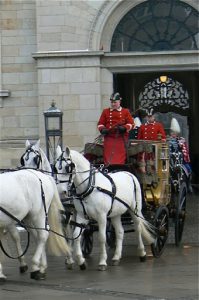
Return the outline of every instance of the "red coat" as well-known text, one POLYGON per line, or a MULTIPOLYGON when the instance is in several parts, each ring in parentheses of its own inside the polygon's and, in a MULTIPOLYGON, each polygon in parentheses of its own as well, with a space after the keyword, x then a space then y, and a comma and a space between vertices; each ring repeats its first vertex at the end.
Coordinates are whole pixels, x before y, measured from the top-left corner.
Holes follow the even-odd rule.
POLYGON ((153 123, 149 123, 149 122, 146 123, 141 125, 138 132, 138 139, 147 140, 166 140, 166 135, 162 124, 154 121, 153 123))
POLYGON ((104 128, 109 129, 109 133, 104 136, 104 165, 111 164, 124 164, 126 159, 126 149, 125 145, 128 139, 128 133, 134 126, 134 121, 128 109, 120 107, 118 110, 113 110, 109 108, 104 109, 102 113, 98 122, 98 128, 100 132, 104 128), (120 134, 116 128, 120 125, 126 127, 126 131, 124 134, 120 134))

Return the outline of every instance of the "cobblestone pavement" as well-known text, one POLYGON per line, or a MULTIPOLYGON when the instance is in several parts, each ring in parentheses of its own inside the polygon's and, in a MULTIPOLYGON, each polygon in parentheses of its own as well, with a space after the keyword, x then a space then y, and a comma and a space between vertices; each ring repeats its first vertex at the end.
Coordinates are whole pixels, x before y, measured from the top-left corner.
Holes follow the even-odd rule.
MULTIPOLYGON (((199 205, 199 194, 195 193, 191 196, 189 196, 187 210, 187 217, 184 230, 182 245, 179 247, 175 247, 174 242, 173 227, 171 223, 168 244, 164 252, 160 258, 153 258, 149 247, 146 248, 148 254, 146 263, 140 263, 136 253, 136 243, 134 233, 125 233, 123 257, 119 266, 109 266, 108 270, 104 272, 97 271, 98 250, 97 243, 97 236, 94 237, 94 248, 90 257, 87 261, 88 268, 84 271, 80 271, 76 265, 74 270, 67 270, 64 263, 64 257, 48 257, 48 269, 47 280, 38 282, 31 280, 29 274, 20 275, 18 272, 18 262, 15 260, 7 260, 4 265, 4 270, 8 278, 7 282, 0 286, 0 299, 9 300, 13 299, 34 300, 55 300, 53 299, 75 300, 79 299, 86 300, 109 300, 118 299, 122 300, 126 299, 151 300, 176 300, 180 299, 185 300, 199 300, 198 278, 199 238, 199 223, 198 219, 199 205)), ((27 259, 30 263, 30 255, 31 249, 28 250, 27 259)), ((113 251, 109 249, 108 254, 110 259, 113 251)))

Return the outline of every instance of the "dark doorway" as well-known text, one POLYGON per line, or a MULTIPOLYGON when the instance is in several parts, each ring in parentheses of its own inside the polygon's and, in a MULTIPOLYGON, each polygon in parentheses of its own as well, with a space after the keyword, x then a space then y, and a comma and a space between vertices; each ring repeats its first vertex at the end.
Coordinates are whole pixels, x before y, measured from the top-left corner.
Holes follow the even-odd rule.
POLYGON ((161 111, 160 109, 160 113, 167 113, 171 119, 172 111, 175 115, 179 114, 181 121, 184 120, 183 126, 187 126, 182 133, 187 140, 190 148, 190 153, 193 169, 193 182, 199 184, 199 146, 197 140, 198 140, 199 124, 199 92, 198 79, 199 71, 183 71, 181 72, 156 72, 134 73, 114 73, 114 91, 118 91, 121 95, 123 99, 122 102, 122 106, 129 108, 133 115, 139 107, 139 96, 142 92, 146 84, 158 77, 165 75, 172 78, 177 81, 181 83, 188 92, 189 98, 189 109, 183 110, 175 110, 175 106, 171 111, 171 107, 167 110, 161 111))

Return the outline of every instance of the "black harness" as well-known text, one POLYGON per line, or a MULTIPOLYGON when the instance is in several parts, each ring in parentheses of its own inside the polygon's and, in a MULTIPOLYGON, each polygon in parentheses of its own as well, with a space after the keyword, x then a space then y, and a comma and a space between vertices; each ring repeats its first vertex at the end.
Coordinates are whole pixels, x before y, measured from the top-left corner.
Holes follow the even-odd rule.
MULTIPOLYGON (((95 186, 95 180, 96 168, 90 166, 90 170, 89 170, 85 172, 89 172, 89 175, 81 184, 87 180, 88 180, 88 184, 86 189, 85 191, 81 193, 77 193, 76 191, 77 187, 75 187, 74 183, 70 185, 72 186, 71 187, 70 193, 74 196, 75 199, 79 199, 81 203, 85 217, 86 218, 88 219, 88 215, 87 215, 84 203, 84 199, 90 195, 93 191, 95 188, 99 191, 111 197, 111 207, 107 215, 108 216, 111 214, 113 206, 114 200, 116 200, 123 204, 127 209, 131 210, 130 206, 125 202, 123 200, 116 196, 116 192, 117 192, 116 186, 111 176, 104 172, 100 170, 97 171, 100 172, 110 181, 112 189, 112 191, 110 191, 101 187, 97 186, 95 186)), ((70 184, 72 180, 72 174, 74 174, 75 165, 71 160, 70 158, 66 159, 64 158, 63 153, 62 154, 58 159, 59 165, 58 169, 61 170, 62 168, 62 161, 66 161, 66 165, 65 170, 67 175, 68 173, 69 175, 69 180, 63 181, 61 182, 70 182, 70 184), (70 165, 71 169, 69 174, 68 170, 68 164, 70 165)), ((136 194, 136 186, 133 177, 132 178, 135 192, 136 194)), ((137 204, 136 202, 136 207, 134 212, 136 215, 137 211, 137 204)))

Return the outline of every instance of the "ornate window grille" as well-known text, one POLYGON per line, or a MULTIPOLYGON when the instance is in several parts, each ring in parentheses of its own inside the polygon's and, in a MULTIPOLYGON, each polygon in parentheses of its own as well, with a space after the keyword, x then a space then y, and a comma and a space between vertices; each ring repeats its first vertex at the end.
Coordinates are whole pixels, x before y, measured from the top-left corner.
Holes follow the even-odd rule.
POLYGON ((199 48, 198 42, 199 38, 199 13, 191 6, 179 0, 148 0, 138 5, 129 11, 121 20, 117 26, 113 35, 111 45, 111 51, 114 52, 143 51, 150 51, 195 50, 199 48))
POLYGON ((153 108, 157 112, 161 107, 167 111, 182 110, 187 110, 189 107, 189 96, 187 91, 183 87, 181 83, 169 77, 165 76, 161 76, 161 77, 154 80, 148 83, 144 87, 144 91, 140 93, 139 98, 139 106, 144 109, 148 109, 153 108))

